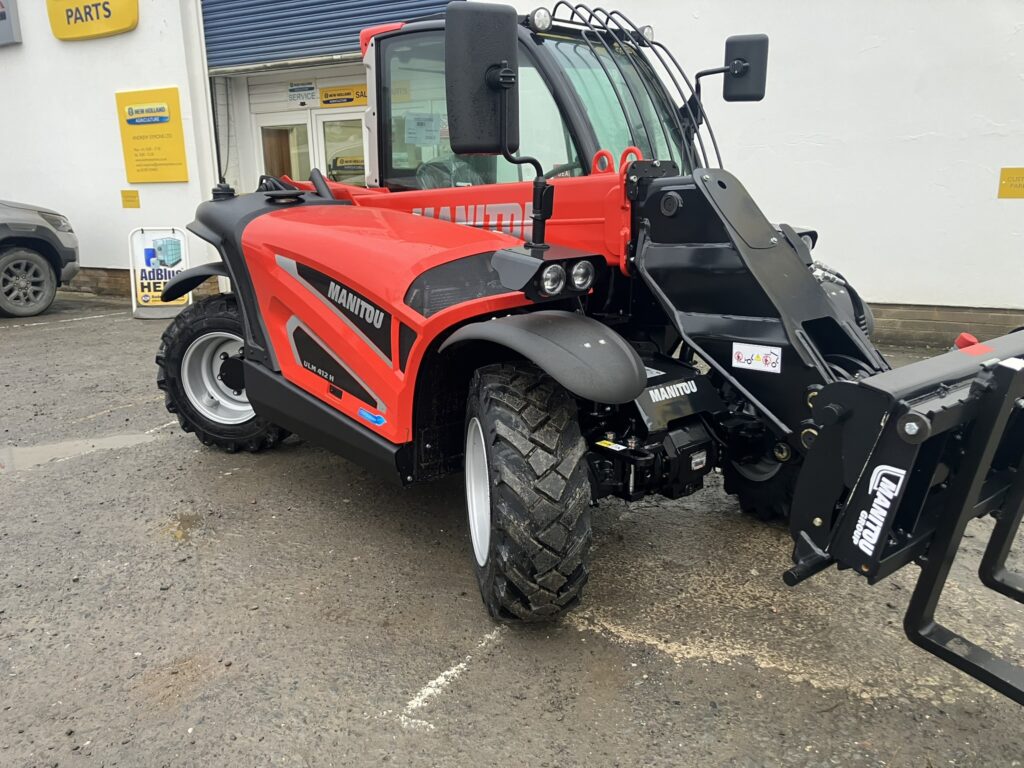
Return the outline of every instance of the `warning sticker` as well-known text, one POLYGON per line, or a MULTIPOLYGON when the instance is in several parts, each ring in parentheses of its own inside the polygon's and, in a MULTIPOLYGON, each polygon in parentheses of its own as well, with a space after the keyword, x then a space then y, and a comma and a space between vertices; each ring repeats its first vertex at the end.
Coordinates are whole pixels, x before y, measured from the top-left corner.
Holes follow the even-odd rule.
POLYGON ((660 370, 645 366, 646 378, 649 379, 659 376, 664 375, 665 372, 660 370))
POLYGON ((626 446, 607 440, 601 440, 596 442, 596 445, 603 447, 608 448, 615 451, 620 451, 627 450, 626 446))
POLYGON ((734 342, 732 353, 732 367, 750 369, 764 372, 781 373, 781 361, 782 351, 780 347, 756 345, 734 342))

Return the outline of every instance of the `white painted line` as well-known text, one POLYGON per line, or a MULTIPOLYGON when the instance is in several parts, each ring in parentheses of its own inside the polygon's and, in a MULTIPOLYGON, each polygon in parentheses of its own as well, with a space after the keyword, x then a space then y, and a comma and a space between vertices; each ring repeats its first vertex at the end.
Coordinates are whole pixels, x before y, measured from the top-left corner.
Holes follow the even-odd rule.
MULTIPOLYGON (((404 727, 422 730, 434 730, 434 725, 428 721, 413 717, 413 713, 427 705, 429 701, 440 694, 466 670, 474 654, 467 654, 463 660, 444 671, 421 688, 419 692, 407 703, 399 717, 399 721, 404 727)), ((474 653, 478 653, 498 641, 507 627, 499 626, 482 638, 477 645, 474 653)))
POLYGON ((146 431, 145 434, 152 434, 159 431, 171 426, 175 426, 179 424, 178 420, 174 420, 158 426, 146 431))
POLYGON ((161 395, 136 401, 112 407, 71 421, 66 423, 73 425, 92 420, 119 410, 122 410, 158 401, 163 400, 165 396, 161 395))
POLYGON ((18 328, 25 328, 43 326, 62 323, 78 322, 88 320, 125 315, 130 313, 122 311, 118 312, 103 314, 74 318, 70 318, 58 320, 52 320, 29 323, 25 323, 9 325, 0 325, 0 330, 4 330, 18 328))

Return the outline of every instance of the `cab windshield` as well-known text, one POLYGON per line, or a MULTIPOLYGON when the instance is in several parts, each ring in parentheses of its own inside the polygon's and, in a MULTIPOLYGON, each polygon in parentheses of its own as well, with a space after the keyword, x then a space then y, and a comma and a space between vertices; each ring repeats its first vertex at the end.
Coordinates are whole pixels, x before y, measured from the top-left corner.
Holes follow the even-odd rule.
POLYGON ((692 172, 684 146, 684 137, 678 111, 646 60, 634 51, 615 42, 604 42, 597 35, 588 35, 584 38, 552 34, 542 36, 559 66, 563 69, 587 112, 600 148, 609 150, 616 158, 630 145, 640 149, 645 159, 673 160, 685 175, 692 172))

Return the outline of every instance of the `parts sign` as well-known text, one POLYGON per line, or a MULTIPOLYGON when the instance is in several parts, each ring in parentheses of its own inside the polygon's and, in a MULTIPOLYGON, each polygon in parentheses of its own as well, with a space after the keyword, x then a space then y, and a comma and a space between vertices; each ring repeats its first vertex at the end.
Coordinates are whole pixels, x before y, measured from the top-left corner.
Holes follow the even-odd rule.
POLYGON ((116 35, 136 29, 139 16, 138 0, 46 0, 48 15, 52 32, 57 39, 71 41, 116 35))

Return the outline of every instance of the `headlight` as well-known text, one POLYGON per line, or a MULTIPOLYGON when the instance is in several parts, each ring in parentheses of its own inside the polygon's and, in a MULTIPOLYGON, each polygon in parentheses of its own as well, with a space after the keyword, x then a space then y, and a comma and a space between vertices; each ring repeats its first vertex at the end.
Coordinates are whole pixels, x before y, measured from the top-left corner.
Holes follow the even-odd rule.
POLYGON ((813 250, 815 244, 813 239, 811 236, 804 234, 806 235, 801 235, 801 239, 808 248, 809 250, 813 250))
POLYGON ((62 232, 72 232, 73 230, 69 221, 66 217, 62 215, 43 212, 39 212, 39 215, 56 230, 62 232))
POLYGON ((565 285, 566 277, 565 269, 560 264, 552 264, 543 269, 541 275, 541 286, 542 290, 546 295, 551 296, 555 295, 561 292, 565 285))
POLYGON ((595 271, 592 263, 588 261, 580 261, 575 264, 571 272, 571 278, 574 289, 582 291, 589 289, 594 281, 595 271))
POLYGON ((552 28, 552 15, 548 9, 542 7, 534 10, 528 15, 528 24, 531 30, 536 33, 546 32, 552 28))

